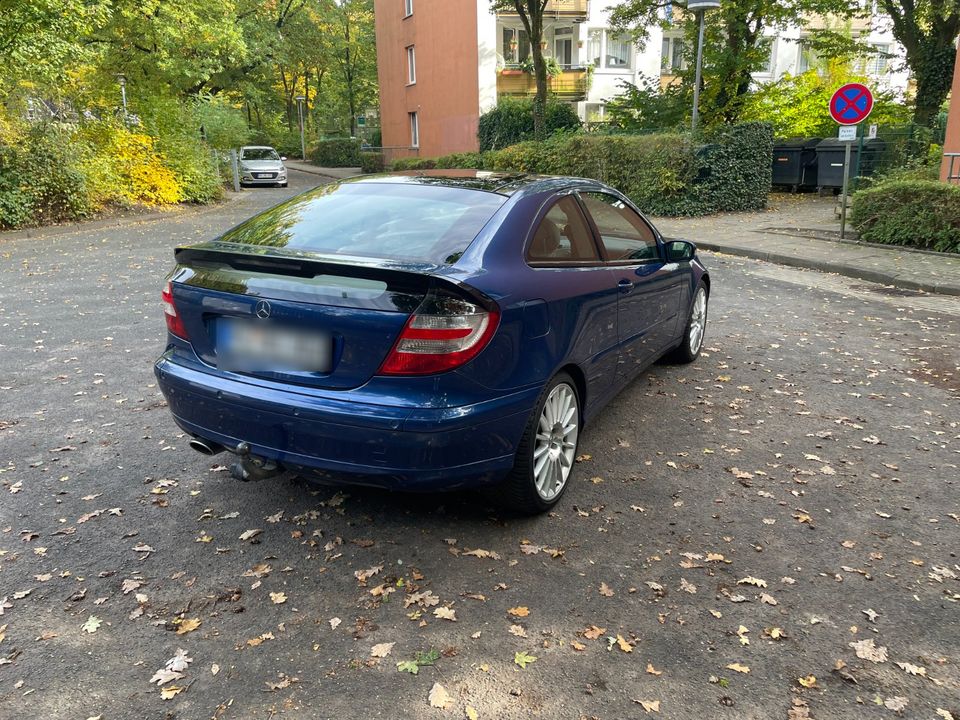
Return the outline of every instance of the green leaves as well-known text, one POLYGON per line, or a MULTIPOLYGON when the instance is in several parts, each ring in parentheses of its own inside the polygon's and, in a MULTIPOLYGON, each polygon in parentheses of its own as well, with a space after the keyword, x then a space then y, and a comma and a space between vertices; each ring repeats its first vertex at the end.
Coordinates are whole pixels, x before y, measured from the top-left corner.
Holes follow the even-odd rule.
POLYGON ((526 669, 527 665, 536 661, 537 657, 529 654, 525 651, 519 651, 515 653, 514 659, 514 663, 522 669, 526 669))
POLYGON ((426 652, 417 652, 413 660, 404 660, 396 663, 398 672, 407 672, 414 675, 418 674, 420 667, 427 666, 431 666, 440 658, 440 654, 436 649, 431 649, 426 652))

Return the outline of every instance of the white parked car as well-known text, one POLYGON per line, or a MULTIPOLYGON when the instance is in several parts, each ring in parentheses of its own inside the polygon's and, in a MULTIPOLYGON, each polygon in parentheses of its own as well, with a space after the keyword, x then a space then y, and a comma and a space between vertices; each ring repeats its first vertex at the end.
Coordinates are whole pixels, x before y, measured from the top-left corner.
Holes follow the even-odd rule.
POLYGON ((287 170, 284 164, 286 157, 281 157, 274 148, 267 146, 246 146, 239 149, 239 161, 240 181, 242 186, 255 185, 270 185, 282 187, 286 187, 288 183, 287 176, 287 170))

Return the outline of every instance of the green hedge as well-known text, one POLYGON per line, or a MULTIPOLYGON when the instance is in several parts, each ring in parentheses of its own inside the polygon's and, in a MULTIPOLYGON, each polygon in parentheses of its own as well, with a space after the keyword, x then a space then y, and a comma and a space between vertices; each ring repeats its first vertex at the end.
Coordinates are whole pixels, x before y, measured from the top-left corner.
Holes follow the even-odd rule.
POLYGON ((699 215, 725 211, 757 210, 765 207, 771 184, 773 134, 768 124, 748 123, 724 128, 709 136, 707 145, 697 145, 687 134, 611 135, 558 134, 542 142, 524 141, 496 151, 457 154, 436 158, 407 158, 393 162, 392 169, 470 168, 585 177, 600 180, 624 192, 645 212, 656 215, 699 215))
MULTIPOLYGON (((479 120, 478 137, 481 151, 500 149, 534 137, 532 100, 524 99, 503 98, 499 100, 497 106, 481 116, 479 120)), ((579 129, 582 125, 572 104, 554 100, 547 103, 545 118, 545 123, 548 134, 579 129)))
POLYGON ((863 241, 916 247, 944 252, 960 253, 960 187, 929 180, 892 180, 858 192, 852 197, 851 222, 863 241))
POLYGON ((312 161, 324 167, 356 167, 361 165, 360 149, 361 145, 359 140, 348 138, 321 140, 310 150, 310 156, 312 161))
POLYGON ((360 152, 360 165, 362 173, 376 173, 383 172, 385 168, 385 163, 383 153, 379 152, 360 152))

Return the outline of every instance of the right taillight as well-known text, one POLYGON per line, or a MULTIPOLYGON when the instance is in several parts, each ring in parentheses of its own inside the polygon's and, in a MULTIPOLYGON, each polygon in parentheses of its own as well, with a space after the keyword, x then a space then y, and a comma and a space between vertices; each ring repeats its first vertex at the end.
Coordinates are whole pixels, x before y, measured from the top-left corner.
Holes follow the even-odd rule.
POLYGON ((394 346, 383 363, 378 373, 382 375, 424 375, 440 373, 452 370, 463 365, 478 355, 489 342, 496 330, 499 322, 499 313, 456 298, 442 298, 430 297, 410 316, 394 346))
POLYGON ((162 304, 167 327, 169 332, 183 339, 187 339, 187 333, 181 317, 178 315, 175 304, 173 299, 172 286, 171 282, 167 280, 161 294, 162 304))

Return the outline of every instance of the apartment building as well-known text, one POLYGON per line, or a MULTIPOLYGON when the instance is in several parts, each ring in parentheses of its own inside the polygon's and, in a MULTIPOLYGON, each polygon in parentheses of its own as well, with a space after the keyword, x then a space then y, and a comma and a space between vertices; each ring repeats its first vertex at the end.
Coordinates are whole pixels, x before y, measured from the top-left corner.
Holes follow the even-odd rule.
MULTIPOLYGON (((477 150, 478 116, 495 106, 499 97, 531 97, 535 91, 534 77, 529 70, 530 42, 519 15, 508 12, 492 13, 489 0, 374 0, 381 102, 381 131, 387 159, 417 154, 424 157, 477 150)), ((687 60, 681 32, 651 27, 648 40, 641 48, 609 28, 609 0, 550 0, 545 9, 543 50, 559 67, 559 73, 548 80, 550 93, 575 105, 583 120, 603 120, 605 101, 620 93, 622 81, 638 84, 645 78, 660 78, 662 85, 673 82, 687 60)), ((900 61, 904 55, 887 26, 858 21, 849 29, 877 49, 865 62, 864 72, 885 88, 904 92, 909 81, 900 61)), ((790 28, 769 33, 770 55, 768 66, 754 76, 758 84, 807 70, 817 62, 806 38, 809 30, 790 28)))

